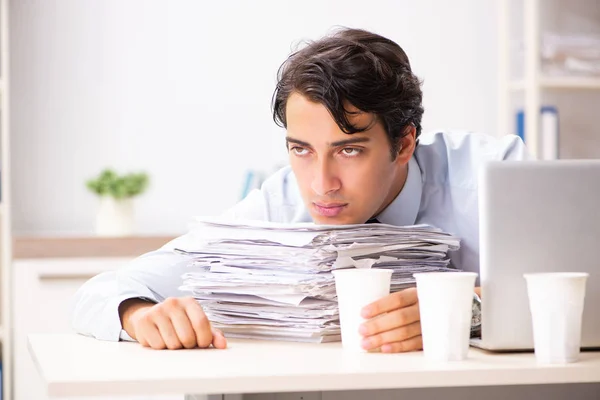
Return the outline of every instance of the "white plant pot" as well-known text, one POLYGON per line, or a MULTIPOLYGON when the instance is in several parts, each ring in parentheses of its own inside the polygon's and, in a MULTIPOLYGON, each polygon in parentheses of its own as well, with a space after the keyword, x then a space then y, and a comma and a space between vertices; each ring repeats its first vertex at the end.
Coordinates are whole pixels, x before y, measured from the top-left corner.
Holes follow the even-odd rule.
POLYGON ((98 236, 128 236, 132 234, 134 230, 134 207, 132 198, 124 199, 118 199, 108 196, 102 196, 99 203, 96 220, 96 232, 98 236))

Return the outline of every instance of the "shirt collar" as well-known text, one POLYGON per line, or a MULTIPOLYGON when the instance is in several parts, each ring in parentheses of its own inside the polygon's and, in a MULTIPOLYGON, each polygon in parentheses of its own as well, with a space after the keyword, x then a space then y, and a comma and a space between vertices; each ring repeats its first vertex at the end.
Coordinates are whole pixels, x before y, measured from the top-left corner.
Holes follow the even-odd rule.
POLYGON ((420 208, 422 192, 422 178, 420 168, 413 155, 409 161, 407 178, 403 188, 396 198, 376 217, 379 222, 387 224, 399 226, 414 225, 420 208))

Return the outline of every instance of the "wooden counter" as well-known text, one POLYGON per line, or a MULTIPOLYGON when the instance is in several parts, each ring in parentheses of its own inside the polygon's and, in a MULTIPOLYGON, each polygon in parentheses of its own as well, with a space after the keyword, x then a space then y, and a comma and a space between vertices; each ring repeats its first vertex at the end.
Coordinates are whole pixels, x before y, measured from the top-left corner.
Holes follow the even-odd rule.
POLYGON ((175 236, 140 236, 118 237, 97 237, 93 236, 83 237, 66 237, 18 237, 14 238, 13 253, 13 259, 50 258, 82 258, 105 257, 134 257, 159 248, 168 242, 175 238, 175 236))

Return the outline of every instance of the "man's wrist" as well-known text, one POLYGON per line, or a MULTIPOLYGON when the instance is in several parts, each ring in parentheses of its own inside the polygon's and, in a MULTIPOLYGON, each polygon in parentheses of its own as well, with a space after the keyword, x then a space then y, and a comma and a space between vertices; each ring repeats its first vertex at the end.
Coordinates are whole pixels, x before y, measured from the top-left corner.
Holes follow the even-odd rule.
POLYGON ((119 314, 121 325, 123 329, 131 338, 136 339, 132 321, 137 313, 142 311, 153 306, 156 303, 146 298, 132 298, 123 301, 119 307, 119 314))
POLYGON ((480 337, 481 333, 481 298, 476 291, 473 295, 472 310, 471 333, 471 337, 480 337))

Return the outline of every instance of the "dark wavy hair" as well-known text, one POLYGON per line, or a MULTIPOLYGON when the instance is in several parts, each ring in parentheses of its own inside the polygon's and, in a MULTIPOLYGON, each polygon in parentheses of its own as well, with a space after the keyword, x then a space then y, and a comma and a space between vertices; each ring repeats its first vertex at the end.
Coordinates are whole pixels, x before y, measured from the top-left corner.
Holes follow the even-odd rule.
POLYGON ((412 73, 408 57, 401 47, 391 40, 376 34, 363 30, 346 28, 316 41, 310 42, 303 48, 291 54, 278 70, 278 81, 272 98, 273 119, 277 125, 287 128, 286 113, 286 103, 291 93, 298 92, 312 101, 323 104, 329 111, 342 131, 348 134, 366 131, 371 126, 363 127, 352 126, 348 118, 351 113, 343 106, 347 102, 363 112, 372 113, 382 122, 390 142, 393 160, 398 152, 399 141, 407 132, 407 126, 415 125, 417 138, 421 132, 421 121, 423 113, 421 81, 412 73))

